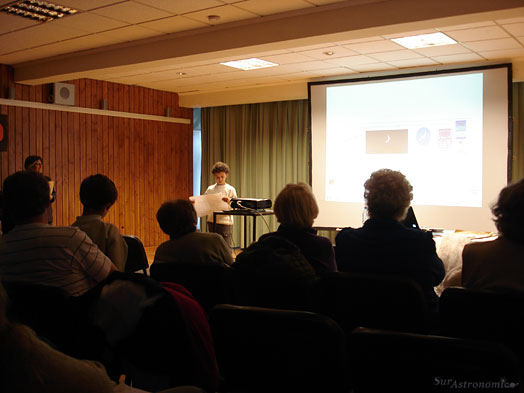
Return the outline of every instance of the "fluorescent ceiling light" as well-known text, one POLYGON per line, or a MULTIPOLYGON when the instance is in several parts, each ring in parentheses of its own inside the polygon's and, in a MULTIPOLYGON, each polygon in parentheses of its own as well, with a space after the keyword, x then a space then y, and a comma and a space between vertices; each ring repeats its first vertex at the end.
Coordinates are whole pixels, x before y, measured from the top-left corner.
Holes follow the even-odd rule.
POLYGON ((398 38, 391 39, 395 42, 406 48, 411 49, 423 48, 428 47, 454 44, 458 43, 456 41, 444 34, 440 32, 437 33, 425 34, 413 36, 409 36, 398 38))
POLYGON ((232 61, 221 63, 220 64, 239 69, 246 70, 250 70, 269 67, 278 66, 278 64, 266 61, 256 58, 246 59, 242 60, 232 61))
POLYGON ((25 1, 19 1, 8 5, 1 9, 2 11, 30 19, 42 21, 49 21, 64 17, 78 12, 78 10, 53 3, 49 3, 44 1, 32 0, 27 0, 25 1))

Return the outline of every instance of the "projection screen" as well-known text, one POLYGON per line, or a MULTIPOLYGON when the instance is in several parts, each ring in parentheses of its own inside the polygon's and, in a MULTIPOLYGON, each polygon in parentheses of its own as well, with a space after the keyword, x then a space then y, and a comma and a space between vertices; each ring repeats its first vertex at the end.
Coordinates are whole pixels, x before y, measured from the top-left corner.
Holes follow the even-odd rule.
POLYGON ((309 82, 311 141, 311 182, 320 210, 314 226, 324 228, 358 227, 362 225, 364 182, 374 170, 384 168, 398 170, 405 174, 413 187, 413 208, 421 227, 483 231, 495 231, 490 208, 508 179, 508 155, 511 139, 511 64, 501 64, 491 66, 395 75, 324 82, 309 82))

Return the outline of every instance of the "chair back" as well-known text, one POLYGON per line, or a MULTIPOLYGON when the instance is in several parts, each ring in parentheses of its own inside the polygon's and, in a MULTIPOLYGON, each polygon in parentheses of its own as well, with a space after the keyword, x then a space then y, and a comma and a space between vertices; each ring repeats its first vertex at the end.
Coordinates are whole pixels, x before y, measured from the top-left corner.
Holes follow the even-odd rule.
POLYGON ((323 275, 318 281, 313 298, 313 311, 329 316, 339 323, 347 335, 356 327, 367 327, 421 333, 427 333, 430 329, 429 311, 422 291, 418 283, 408 278, 337 272, 323 275))
POLYGON ((155 261, 150 268, 150 276, 156 280, 162 282, 171 282, 180 284, 190 291, 195 298, 205 310, 209 311, 215 304, 228 303, 230 299, 229 292, 229 274, 231 269, 223 265, 215 264, 191 263, 182 263, 155 261))
POLYGON ((132 273, 142 270, 147 276, 147 270, 149 265, 145 248, 142 242, 138 237, 131 235, 122 235, 127 244, 128 248, 128 254, 125 268, 125 272, 132 273))
POLYGON ((439 300, 441 334, 451 336, 476 339, 483 339, 503 343, 516 353, 523 363, 524 361, 524 293, 508 292, 496 292, 487 290, 471 289, 460 287, 450 287, 443 292, 439 300))
POLYGON ((7 311, 7 316, 10 321, 20 323, 28 326, 34 330, 38 336, 48 341, 57 349, 71 356, 79 358, 95 358, 101 350, 102 341, 99 347, 97 340, 103 340, 102 333, 91 325, 88 314, 87 296, 72 297, 62 288, 31 283, 13 282, 2 282, 9 299, 7 311))
POLYGON ((348 391, 347 376, 347 359, 345 351, 345 336, 340 327, 330 318, 310 312, 229 305, 217 305, 210 312, 210 323, 215 345, 219 369, 225 381, 225 392, 344 392, 348 391))
POLYGON ((518 360, 512 352, 502 345, 490 342, 421 334, 397 332, 378 329, 356 328, 349 337, 351 349, 349 359, 355 393, 379 393, 396 391, 409 392, 436 392, 463 391, 474 392, 519 391, 521 378, 518 360))

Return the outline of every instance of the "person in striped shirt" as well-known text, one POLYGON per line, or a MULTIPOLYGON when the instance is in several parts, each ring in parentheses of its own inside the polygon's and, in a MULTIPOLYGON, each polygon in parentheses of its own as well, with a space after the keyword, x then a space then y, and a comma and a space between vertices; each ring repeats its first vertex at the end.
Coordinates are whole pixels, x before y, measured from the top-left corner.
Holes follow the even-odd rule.
POLYGON ((73 296, 82 295, 99 282, 103 280, 113 271, 117 269, 110 259, 99 250, 86 233, 75 227, 55 227, 48 224, 48 211, 50 204, 50 192, 48 180, 39 172, 21 171, 8 176, 3 183, 4 202, 7 211, 15 223, 15 227, 0 238, 0 280, 7 282, 22 282, 61 287, 73 296))

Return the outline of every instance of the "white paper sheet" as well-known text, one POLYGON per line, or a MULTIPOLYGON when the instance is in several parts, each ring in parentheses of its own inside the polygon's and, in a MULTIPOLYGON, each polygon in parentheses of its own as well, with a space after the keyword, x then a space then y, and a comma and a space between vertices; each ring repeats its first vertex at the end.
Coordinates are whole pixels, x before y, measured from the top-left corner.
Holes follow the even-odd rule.
POLYGON ((189 198, 194 201, 194 206, 198 217, 206 216, 212 214, 216 211, 230 210, 229 204, 221 199, 225 196, 220 193, 214 194, 195 196, 189 198))

